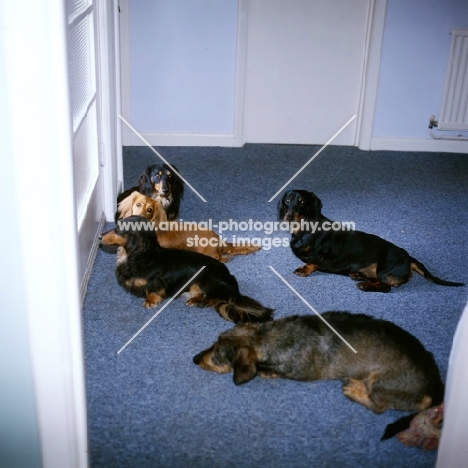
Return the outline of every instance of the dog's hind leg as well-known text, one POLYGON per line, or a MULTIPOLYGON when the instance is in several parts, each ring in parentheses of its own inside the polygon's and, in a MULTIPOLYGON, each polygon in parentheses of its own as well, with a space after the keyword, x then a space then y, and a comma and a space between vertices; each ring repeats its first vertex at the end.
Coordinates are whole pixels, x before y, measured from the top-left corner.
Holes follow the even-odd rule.
POLYGON ((392 408, 391 403, 391 399, 389 400, 388 392, 383 388, 380 380, 379 379, 379 371, 373 371, 363 380, 352 379, 352 378, 346 380, 342 388, 343 394, 352 400, 364 406, 370 410, 378 414, 382 413, 387 409, 392 408))
POLYGON ((188 306, 205 307, 207 306, 207 299, 205 294, 204 294, 197 283, 191 285, 188 293, 189 297, 185 304, 188 306))
POLYGON ((410 258, 405 250, 394 246, 385 251, 379 261, 376 268, 376 277, 380 284, 385 286, 386 291, 380 291, 383 292, 389 292, 392 287, 398 287, 411 279, 412 273, 410 258))
POLYGON ((353 401, 360 404, 373 411, 375 411, 373 407, 374 406, 370 398, 366 384, 363 381, 354 379, 347 379, 342 388, 342 391, 344 395, 353 401))
POLYGON ((378 292, 387 293, 391 291, 391 286, 387 284, 383 283, 378 280, 374 279, 369 279, 364 281, 357 283, 357 287, 361 290, 365 292, 378 292))
POLYGON ((248 245, 244 246, 243 244, 238 246, 231 243, 225 242, 225 245, 220 248, 220 254, 223 255, 233 256, 240 255, 246 255, 254 253, 262 248, 258 246, 248 245))

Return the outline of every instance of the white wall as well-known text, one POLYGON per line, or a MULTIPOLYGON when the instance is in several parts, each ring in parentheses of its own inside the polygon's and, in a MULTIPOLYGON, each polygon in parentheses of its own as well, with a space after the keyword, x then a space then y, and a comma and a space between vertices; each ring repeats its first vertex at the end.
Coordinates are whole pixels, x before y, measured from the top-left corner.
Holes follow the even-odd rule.
POLYGON ((141 0, 137 1, 129 0, 131 110, 130 115, 132 125, 141 132, 166 133, 233 133, 237 8, 237 0, 141 0))
MULTIPOLYGON (((187 135, 211 135, 211 140, 202 140, 202 144, 212 141, 220 145, 232 145, 232 140, 218 136, 231 134, 236 124, 235 106, 236 94, 242 86, 236 88, 236 45, 237 5, 248 5, 248 0, 177 0, 121 0, 121 5, 128 5, 129 13, 127 46, 128 62, 124 59, 123 72, 130 74, 124 85, 131 89, 123 108, 124 115, 153 144, 198 144, 199 140, 186 139, 187 135)), ((377 100, 373 125, 361 130, 368 134, 372 131, 370 149, 381 149, 441 151, 466 151, 467 143, 436 141, 430 138, 427 127, 430 115, 439 113, 451 37, 448 30, 455 27, 468 27, 468 2, 464 0, 411 0, 388 0, 383 42, 377 100)), ((128 138, 128 132, 123 144, 144 144, 136 137, 128 138)))
MULTIPOLYGON (((415 145, 428 146, 440 146, 440 143, 432 141, 428 133, 428 123, 431 115, 438 115, 440 107, 451 40, 450 28, 468 28, 468 2, 464 0, 411 0, 388 0, 380 67, 380 74, 373 130, 373 149, 390 145, 390 149, 410 149, 411 140, 415 140, 415 145)), ((468 143, 464 143, 466 151, 468 143)))

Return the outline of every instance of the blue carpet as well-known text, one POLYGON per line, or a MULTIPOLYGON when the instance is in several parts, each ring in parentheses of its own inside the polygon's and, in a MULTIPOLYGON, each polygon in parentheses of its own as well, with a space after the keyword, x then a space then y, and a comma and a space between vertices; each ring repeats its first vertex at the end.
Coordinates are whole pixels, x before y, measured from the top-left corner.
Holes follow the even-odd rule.
MULTIPOLYGON (((218 333, 232 327, 211 309, 187 309, 181 300, 172 302, 121 354, 117 352, 157 311, 144 309, 142 299, 131 296, 118 286, 115 277, 115 257, 99 250, 84 303, 84 314, 90 451, 91 467, 194 467, 199 468, 302 467, 434 467, 437 453, 404 446, 394 439, 383 442, 378 441, 386 425, 405 413, 393 411, 378 416, 342 396, 340 381, 308 383, 257 378, 243 386, 235 387, 230 374, 220 375, 204 371, 192 363, 193 356, 216 340, 218 333)), ((376 234, 402 247, 427 266, 433 274, 444 279, 468 283, 467 260, 468 224, 468 155, 390 152, 363 152, 354 148, 329 146, 289 186, 313 191, 323 200, 323 214, 332 220, 353 221, 357 229, 376 234)), ((366 313, 395 322, 416 336, 434 354, 442 375, 446 374, 453 333, 467 299, 467 288, 453 288, 433 285, 416 274, 410 282, 388 294, 360 292, 349 278, 319 273, 302 279, 291 272, 302 263, 285 247, 271 247, 251 256, 237 257, 226 265, 238 280, 242 292, 276 309, 275 317, 313 313, 267 268, 271 264, 317 311, 338 310, 366 313)), ((158 147, 159 152, 170 161, 206 200, 206 204, 187 187, 179 216, 185 220, 206 221, 275 221, 277 201, 267 202, 320 147, 309 146, 269 145, 247 145, 242 148, 158 147)), ((130 188, 147 164, 157 162, 157 156, 147 147, 127 147, 124 151, 125 186, 130 188)), ((225 234, 267 238, 263 232, 230 232, 225 234)), ((290 237, 281 231, 272 236, 290 237)))

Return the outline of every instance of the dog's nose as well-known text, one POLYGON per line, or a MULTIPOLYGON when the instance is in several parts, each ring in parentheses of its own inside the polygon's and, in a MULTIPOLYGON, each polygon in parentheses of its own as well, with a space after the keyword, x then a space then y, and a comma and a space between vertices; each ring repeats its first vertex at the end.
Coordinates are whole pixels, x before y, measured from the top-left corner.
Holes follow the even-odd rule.
POLYGON ((194 364, 198 365, 201 362, 202 358, 203 352, 200 353, 193 357, 193 360, 194 364))

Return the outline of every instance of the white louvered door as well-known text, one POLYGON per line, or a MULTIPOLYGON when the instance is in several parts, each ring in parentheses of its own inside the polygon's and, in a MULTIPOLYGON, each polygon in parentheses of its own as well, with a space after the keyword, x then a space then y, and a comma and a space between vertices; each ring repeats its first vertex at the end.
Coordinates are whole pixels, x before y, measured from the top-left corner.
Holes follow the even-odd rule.
POLYGON ((95 8, 93 0, 67 0, 68 45, 69 69, 73 126, 73 154, 75 205, 79 244, 79 263, 82 288, 86 287, 86 278, 92 264, 93 245, 100 227, 103 209, 101 168, 99 150, 98 92, 97 85, 95 8))

